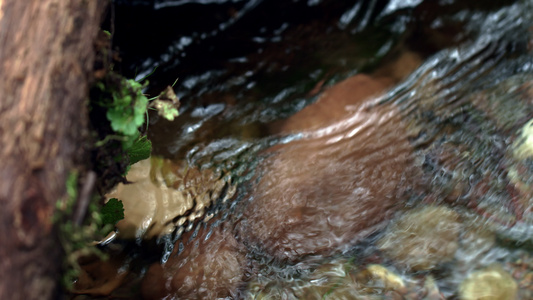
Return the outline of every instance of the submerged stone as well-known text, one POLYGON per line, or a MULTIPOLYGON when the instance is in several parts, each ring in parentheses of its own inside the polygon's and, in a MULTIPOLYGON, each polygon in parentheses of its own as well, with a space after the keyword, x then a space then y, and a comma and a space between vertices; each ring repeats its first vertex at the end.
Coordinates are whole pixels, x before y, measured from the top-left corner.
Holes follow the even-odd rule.
POLYGON ((465 280, 461 284, 459 289, 460 299, 465 300, 511 300, 516 299, 517 290, 518 286, 510 274, 505 271, 501 266, 495 265, 473 273, 465 280))
POLYGON ((304 108, 285 121, 281 130, 283 132, 295 132, 305 130, 315 130, 325 126, 331 125, 334 121, 348 118, 352 112, 355 105, 360 106, 360 102, 375 96, 379 96, 390 84, 387 79, 375 79, 367 75, 359 74, 344 80, 324 91, 315 103, 304 108))
POLYGON ((218 198, 224 201, 232 197, 235 190, 231 183, 223 178, 220 174, 209 169, 203 170, 193 167, 182 161, 174 162, 167 159, 153 157, 134 164, 127 175, 128 184, 120 184, 106 197, 120 199, 124 204, 125 218, 117 223, 119 238, 128 239, 147 239, 173 233, 177 227, 184 226, 200 221, 208 221, 212 214, 208 214, 209 209, 218 198))
POLYGON ((380 280, 386 288, 396 290, 401 290, 405 289, 405 284, 402 278, 398 275, 381 265, 369 265, 363 273, 371 280, 376 281, 380 280))
POLYGON ((440 206, 430 206, 424 208, 412 211, 405 214, 390 227, 382 238, 378 243, 378 247, 388 256, 392 258, 399 263, 405 265, 413 270, 426 270, 431 269, 440 264, 452 260, 458 248, 459 236, 461 229, 461 224, 459 214, 448 208, 440 206))
POLYGON ((238 292, 239 285, 243 282, 247 261, 232 233, 221 226, 201 229, 197 236, 193 237, 191 231, 183 238, 186 242, 182 251, 178 253, 179 246, 177 244, 167 262, 162 265, 158 263, 151 265, 142 283, 141 291, 144 299, 187 299, 215 299, 229 297, 235 298, 238 292))
POLYGON ((257 278, 249 284, 249 294, 245 299, 324 299, 399 299, 407 293, 407 287, 403 279, 392 271, 381 265, 370 265, 361 271, 352 261, 345 258, 336 258, 321 263, 309 272, 303 271, 293 277, 283 279, 277 278, 257 278))
MULTIPOLYGON (((332 110, 351 110, 349 117, 332 121, 326 126, 321 118, 316 119, 321 129, 303 133, 303 139, 271 149, 274 154, 265 161, 260 170, 264 174, 257 185, 237 225, 237 231, 245 244, 254 251, 267 254, 277 260, 294 262, 310 255, 328 255, 349 249, 353 243, 380 228, 401 203, 397 202, 411 186, 407 178, 413 178, 414 169, 411 163, 412 150, 407 138, 404 125, 394 105, 381 105, 359 98, 373 93, 369 92, 352 93, 355 90, 367 88, 378 93, 368 76, 357 75, 342 82, 326 91, 318 103, 336 103, 337 99, 344 99, 336 106, 332 106, 332 110), (353 103, 352 107, 345 107, 349 103, 353 103)), ((314 104, 288 120, 287 125, 313 123, 314 117, 329 106, 314 104)), ((313 128, 312 124, 304 126, 313 128)))

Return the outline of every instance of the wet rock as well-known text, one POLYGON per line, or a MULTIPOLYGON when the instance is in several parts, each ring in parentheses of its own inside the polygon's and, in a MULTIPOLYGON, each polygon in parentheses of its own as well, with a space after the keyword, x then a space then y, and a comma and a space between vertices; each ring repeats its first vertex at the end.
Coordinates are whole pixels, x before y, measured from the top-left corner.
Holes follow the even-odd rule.
POLYGON ((240 251, 239 246, 232 233, 221 226, 214 228, 210 232, 209 228, 201 229, 197 237, 191 237, 191 232, 184 236, 184 241, 191 240, 185 244, 182 252, 178 253, 178 244, 175 248, 168 261, 163 265, 156 263, 150 267, 141 285, 141 291, 144 299, 169 299, 164 297, 183 299, 212 299, 228 297, 234 297, 238 293, 238 289, 243 280, 247 263, 244 253, 240 251))
POLYGON ((208 221, 206 212, 216 199, 221 198, 221 193, 225 190, 224 200, 232 197, 235 190, 227 181, 222 179, 220 174, 207 169, 202 171, 183 162, 173 162, 167 159, 153 157, 146 160, 141 161, 133 165, 127 175, 128 184, 119 184, 116 189, 108 194, 107 198, 117 198, 123 201, 125 219, 118 222, 119 238, 127 239, 138 238, 149 238, 172 233, 176 227, 192 223, 199 220, 208 221), (226 183, 230 187, 225 189, 226 183))
POLYGON ((361 74, 350 77, 325 90, 319 97, 315 103, 304 108, 285 121, 281 127, 281 132, 295 132, 305 130, 314 130, 324 126, 327 126, 338 120, 346 118, 353 114, 355 108, 359 107, 365 101, 367 101, 373 97, 378 97, 387 89, 402 80, 420 65, 421 59, 416 53, 407 51, 401 53, 398 57, 381 68, 374 72, 372 76, 361 74))
POLYGON ((383 295, 391 296, 384 299, 403 299, 402 295, 406 294, 407 290, 406 285, 401 277, 383 266, 379 265, 371 265, 366 268, 361 270, 349 260, 342 258, 335 258, 322 263, 309 272, 303 271, 303 275, 281 281, 279 277, 270 280, 266 279, 257 279, 251 282, 249 292, 246 299, 351 299, 382 299, 383 295))
MULTIPOLYGON (((358 75, 335 86, 323 95, 323 103, 330 103, 352 97, 353 104, 349 117, 340 120, 333 118, 326 127, 320 117, 314 121, 323 128, 305 133, 303 139, 271 149, 274 153, 264 163, 259 171, 264 174, 256 187, 237 225, 237 230, 244 243, 251 249, 279 260, 295 262, 309 255, 328 255, 348 249, 354 242, 376 230, 394 212, 406 190, 412 187, 408 180, 414 171, 411 162, 412 150, 407 140, 403 124, 397 111, 393 105, 378 105, 359 98, 362 92, 354 93, 368 85, 380 86, 367 78, 358 75)), ((328 106, 312 105, 303 114, 296 114, 287 124, 306 124, 313 121, 317 113, 310 110, 325 111, 328 106)))
POLYGON ((316 102, 304 108, 284 122, 281 132, 295 132, 305 130, 314 130, 330 124, 338 120, 345 118, 351 114, 354 105, 360 106, 362 101, 366 100, 372 97, 378 96, 391 84, 386 80, 377 80, 367 75, 362 74, 358 74, 343 81, 333 86, 320 95, 316 102))
POLYGON ((461 226, 459 214, 448 208, 440 206, 431 206, 406 213, 389 228, 384 236, 378 243, 378 247, 398 263, 405 265, 413 270, 426 270, 431 269, 440 264, 452 260, 458 247, 461 226))
POLYGON ((366 277, 366 282, 370 281, 377 282, 381 282, 385 289, 388 289, 405 292, 406 286, 402 278, 398 275, 381 265, 368 265, 366 270, 358 274, 358 278, 366 277))
POLYGON ((460 299, 465 300, 512 300, 516 299, 517 289, 517 284, 508 272, 507 273, 500 265, 494 265, 480 271, 475 272, 469 275, 469 277, 460 284, 459 291, 460 299))

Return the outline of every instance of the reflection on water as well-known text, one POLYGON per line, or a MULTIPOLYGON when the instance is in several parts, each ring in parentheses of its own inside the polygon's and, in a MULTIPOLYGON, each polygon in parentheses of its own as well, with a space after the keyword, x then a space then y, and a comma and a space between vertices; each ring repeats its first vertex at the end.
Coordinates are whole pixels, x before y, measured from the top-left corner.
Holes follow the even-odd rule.
MULTIPOLYGON (((247 299, 531 299, 533 295, 533 214, 532 124, 533 114, 533 58, 531 54, 532 1, 520 1, 491 10, 441 0, 442 14, 429 10, 437 5, 428 1, 388 2, 366 1, 344 9, 332 37, 340 39, 332 44, 345 46, 329 53, 315 52, 321 57, 302 68, 297 58, 294 64, 256 53, 228 62, 228 66, 245 63, 247 71, 234 67, 232 75, 212 69, 186 79, 183 95, 191 99, 175 122, 154 119, 150 134, 158 156, 133 166, 128 178, 134 184, 118 187, 116 196, 125 201, 127 219, 119 225, 123 237, 137 237, 139 245, 152 236, 165 247, 160 260, 149 267, 141 285, 144 299, 242 298, 247 299), (402 26, 395 37, 371 42, 380 53, 378 57, 360 55, 365 45, 354 45, 353 41, 380 30, 367 29, 387 22, 402 26), (421 34, 428 29, 431 46, 445 48, 431 56, 412 45, 418 38, 408 32, 421 34), (437 29, 451 28, 454 23, 460 30, 447 35, 437 29), (414 25, 427 24, 423 29, 414 25)), ((287 25, 279 36, 290 40, 299 31, 287 25)), ((273 52, 277 42, 264 44, 263 53, 273 52)), ((309 6, 319 5, 322 1, 307 1, 309 6)))

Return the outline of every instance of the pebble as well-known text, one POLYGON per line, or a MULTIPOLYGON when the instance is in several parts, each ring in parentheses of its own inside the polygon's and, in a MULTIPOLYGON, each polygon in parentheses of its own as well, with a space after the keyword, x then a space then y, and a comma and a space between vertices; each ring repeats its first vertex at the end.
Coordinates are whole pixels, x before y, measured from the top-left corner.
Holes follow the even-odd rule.
POLYGON ((378 242, 378 246, 385 254, 399 263, 415 271, 433 269, 438 265, 452 260, 458 247, 461 228, 460 218, 458 213, 444 206, 428 206, 405 213, 391 226, 387 230, 384 236, 378 242))
POLYGON ((512 300, 516 299, 517 289, 517 284, 510 274, 504 270, 500 265, 494 265, 470 274, 460 285, 459 290, 460 299, 465 300, 512 300))

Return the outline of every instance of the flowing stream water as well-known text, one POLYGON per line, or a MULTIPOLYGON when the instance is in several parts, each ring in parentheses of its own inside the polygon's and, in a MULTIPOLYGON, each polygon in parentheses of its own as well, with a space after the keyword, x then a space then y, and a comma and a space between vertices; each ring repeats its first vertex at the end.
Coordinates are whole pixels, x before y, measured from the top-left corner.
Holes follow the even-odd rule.
POLYGON ((120 186, 108 196, 124 200, 126 219, 118 223, 118 239, 107 247, 121 249, 114 271, 125 274, 106 297, 167 299, 533 299, 533 42, 533 1, 332 1, 322 0, 294 1, 207 1, 160 1, 116 2, 116 41, 123 52, 123 73, 144 77, 156 66, 148 92, 155 93, 180 78, 174 88, 182 103, 179 117, 172 123, 150 113, 148 135, 154 146, 152 158, 132 166, 127 179, 134 183, 120 186))

